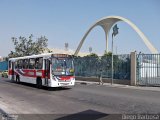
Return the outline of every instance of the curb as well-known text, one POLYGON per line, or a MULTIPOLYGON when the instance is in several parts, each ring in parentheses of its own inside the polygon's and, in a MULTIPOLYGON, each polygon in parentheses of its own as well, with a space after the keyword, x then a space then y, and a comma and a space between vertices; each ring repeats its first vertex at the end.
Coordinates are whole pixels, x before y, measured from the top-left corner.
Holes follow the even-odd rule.
POLYGON ((85 85, 91 85, 92 84, 102 86, 100 85, 105 86, 117 88, 124 88, 129 89, 142 90, 146 90, 160 92, 160 87, 153 87, 139 86, 133 86, 127 85, 115 84, 111 85, 110 83, 105 83, 102 85, 103 84, 99 84, 99 82, 95 82, 85 81, 76 80, 77 85, 78 84, 85 85))

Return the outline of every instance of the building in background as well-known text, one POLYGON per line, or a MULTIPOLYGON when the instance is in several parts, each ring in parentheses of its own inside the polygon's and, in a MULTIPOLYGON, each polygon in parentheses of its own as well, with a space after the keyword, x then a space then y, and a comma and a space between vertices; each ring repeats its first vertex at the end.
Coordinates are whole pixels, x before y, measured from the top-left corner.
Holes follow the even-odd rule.
MULTIPOLYGON (((63 50, 65 49, 53 48, 49 48, 50 53, 51 52, 54 53, 58 53, 65 54, 74 55, 75 51, 70 49, 65 50, 67 49, 63 50)), ((79 52, 79 54, 78 55, 82 57, 90 54, 91 53, 83 52, 79 52)), ((47 49, 45 52, 46 54, 48 51, 47 49)))
POLYGON ((3 59, 0 55, 0 61, 3 61, 3 59))

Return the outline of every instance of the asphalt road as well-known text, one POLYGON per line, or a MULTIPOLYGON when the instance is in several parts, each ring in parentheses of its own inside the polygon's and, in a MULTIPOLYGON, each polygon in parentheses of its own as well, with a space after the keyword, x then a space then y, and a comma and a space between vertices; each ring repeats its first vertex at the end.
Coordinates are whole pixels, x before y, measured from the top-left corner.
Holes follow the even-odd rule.
MULTIPOLYGON (((47 88, 39 89, 35 88, 34 85, 26 84, 19 84, 13 83, 9 80, 0 78, 0 112, 3 111, 10 114, 21 114, 21 116, 25 115, 42 114, 44 118, 45 115, 43 114, 54 115, 57 120, 70 119, 79 115, 89 115, 92 120, 114 117, 116 116, 111 116, 111 114, 159 114, 160 112, 160 92, 156 91, 140 90, 126 88, 95 85, 86 85, 76 84, 74 87, 70 88, 51 89, 47 90, 47 88)), ((122 117, 120 116, 118 115, 118 117, 122 117)))

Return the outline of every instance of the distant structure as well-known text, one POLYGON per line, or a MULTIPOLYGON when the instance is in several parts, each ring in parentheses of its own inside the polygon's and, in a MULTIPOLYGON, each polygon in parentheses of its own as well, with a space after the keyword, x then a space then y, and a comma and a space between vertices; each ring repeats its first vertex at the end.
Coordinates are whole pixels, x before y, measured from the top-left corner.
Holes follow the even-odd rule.
POLYGON ((0 55, 0 61, 3 61, 3 59, 0 55))
POLYGON ((69 44, 67 43, 65 43, 65 50, 68 51, 69 44))
MULTIPOLYGON (((75 51, 75 50, 68 49, 67 51, 63 49, 55 48, 49 48, 49 51, 52 51, 49 53, 58 53, 65 54, 74 55, 75 51)), ((82 57, 85 56, 89 55, 91 53, 87 52, 89 53, 85 52, 79 52, 79 54, 78 55, 82 57)), ((48 49, 47 48, 44 52, 44 53, 48 53, 48 49)))
POLYGON ((92 47, 89 47, 89 53, 93 52, 92 51, 92 47))
POLYGON ((105 17, 99 20, 92 25, 85 34, 79 44, 74 54, 75 56, 78 55, 79 52, 82 46, 84 41, 92 29, 97 26, 101 26, 103 29, 105 33, 106 37, 106 52, 108 52, 108 38, 109 32, 112 27, 116 22, 121 21, 125 22, 133 28, 142 39, 145 44, 151 52, 151 53, 156 54, 158 53, 158 51, 150 42, 140 29, 134 24, 129 20, 125 18, 118 16, 107 16, 109 17, 105 17))

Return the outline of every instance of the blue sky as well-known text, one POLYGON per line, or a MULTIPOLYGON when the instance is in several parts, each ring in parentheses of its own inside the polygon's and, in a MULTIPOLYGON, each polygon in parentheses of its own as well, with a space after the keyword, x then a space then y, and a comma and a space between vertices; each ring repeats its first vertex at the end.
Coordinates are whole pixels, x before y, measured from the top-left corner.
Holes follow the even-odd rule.
MULTIPOLYGON (((7 56, 10 51, 15 49, 10 37, 16 37, 23 36, 27 37, 31 34, 33 34, 35 40, 42 35, 44 35, 49 39, 48 44, 48 48, 59 48, 64 49, 64 43, 67 42, 69 43, 69 49, 76 49, 80 41, 85 33, 94 22, 103 17, 114 15, 121 16, 130 20, 143 32, 154 46, 160 51, 160 0, 0 0, 0 56, 7 56)), ((119 34, 115 37, 114 42, 114 53, 117 47, 117 54, 129 53, 134 50, 141 51, 145 53, 151 53, 148 49, 144 44, 141 39, 137 34, 130 26, 123 22, 118 22, 117 24, 119 28, 119 34)), ((88 48, 92 47, 94 53, 103 54, 105 49, 105 35, 101 27, 96 26, 88 36, 81 50, 88 52, 88 48)), ((109 51, 111 48, 111 30, 109 37, 109 51)))

